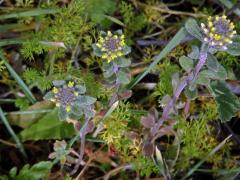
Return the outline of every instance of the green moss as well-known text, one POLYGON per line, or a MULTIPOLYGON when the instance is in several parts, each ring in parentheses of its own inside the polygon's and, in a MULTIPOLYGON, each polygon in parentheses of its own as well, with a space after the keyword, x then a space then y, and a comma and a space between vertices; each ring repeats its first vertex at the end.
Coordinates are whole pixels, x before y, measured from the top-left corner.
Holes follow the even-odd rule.
POLYGON ((172 81, 172 75, 180 71, 178 66, 173 64, 168 61, 164 61, 163 63, 158 65, 158 69, 160 73, 159 81, 155 89, 153 94, 155 97, 159 97, 159 99, 166 95, 171 95, 173 94, 172 81))
POLYGON ((137 157, 133 162, 133 163, 135 170, 139 172, 141 176, 147 176, 147 177, 151 175, 153 173, 157 173, 155 174, 159 173, 159 169, 155 163, 154 164, 153 160, 147 157, 141 156, 137 157))

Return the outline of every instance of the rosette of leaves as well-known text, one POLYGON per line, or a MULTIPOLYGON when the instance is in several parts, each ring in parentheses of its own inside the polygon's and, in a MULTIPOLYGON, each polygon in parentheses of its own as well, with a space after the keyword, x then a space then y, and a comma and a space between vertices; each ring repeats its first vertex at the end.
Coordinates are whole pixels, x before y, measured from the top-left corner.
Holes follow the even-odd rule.
POLYGON ((116 83, 117 85, 124 84, 128 84, 130 81, 130 77, 128 67, 129 67, 131 63, 130 59, 125 58, 124 56, 125 56, 131 52, 131 48, 125 44, 125 36, 123 35, 121 30, 115 31, 117 32, 111 33, 109 30, 107 33, 102 31, 100 32, 100 36, 98 41, 96 42, 98 43, 93 44, 94 54, 99 57, 106 61, 104 61, 102 66, 103 72, 104 77, 111 83, 116 83))
POLYGON ((189 19, 185 24, 185 28, 190 35, 205 44, 205 49, 200 49, 199 47, 195 46, 192 47, 192 52, 187 56, 182 56, 179 60, 180 65, 187 73, 191 73, 200 58, 201 54, 203 51, 207 53, 207 58, 206 62, 196 78, 191 81, 188 85, 185 90, 185 94, 188 98, 193 99, 197 97, 197 85, 201 85, 206 86, 213 97, 216 101, 218 106, 218 112, 220 120, 223 122, 229 121, 240 109, 240 103, 238 98, 232 93, 227 84, 225 80, 229 79, 227 72, 224 67, 220 64, 214 54, 218 51, 223 51, 228 53, 234 56, 240 56, 240 36, 236 34, 236 32, 234 29, 234 25, 225 15, 221 16, 211 16, 207 18, 207 22, 203 23, 202 22, 200 27, 197 22, 193 19, 189 19))
POLYGON ((74 83, 76 82, 70 81, 60 80, 56 80, 52 82, 54 86, 52 90, 47 93, 44 97, 45 100, 49 100, 55 103, 59 111, 58 115, 59 115, 60 120, 73 119, 78 119, 84 115, 86 117, 84 118, 89 118, 93 117, 95 113, 94 108, 94 104, 96 100, 96 99, 90 96, 85 95, 86 91, 86 89, 84 85, 78 85, 74 83))

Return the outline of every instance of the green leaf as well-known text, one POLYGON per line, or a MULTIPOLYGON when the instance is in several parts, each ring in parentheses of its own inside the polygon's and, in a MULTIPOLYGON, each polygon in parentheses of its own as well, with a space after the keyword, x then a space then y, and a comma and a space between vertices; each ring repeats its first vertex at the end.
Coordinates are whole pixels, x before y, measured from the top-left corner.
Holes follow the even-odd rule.
POLYGON ((90 0, 88 1, 84 1, 85 7, 85 11, 90 14, 88 15, 90 16, 92 21, 96 23, 101 23, 105 18, 105 14, 111 15, 112 14, 113 14, 116 8, 116 2, 113 0, 90 0))
POLYGON ((117 78, 117 82, 118 81, 122 84, 128 84, 130 81, 129 75, 127 73, 120 70, 121 71, 118 71, 117 75, 116 73, 117 78))
POLYGON ((165 47, 158 55, 153 58, 153 61, 143 73, 139 75, 134 79, 127 85, 127 89, 131 89, 132 88, 146 76, 161 60, 170 52, 178 45, 179 45, 182 40, 187 36, 187 32, 186 32, 185 28, 181 28, 177 33, 165 47))
POLYGON ((83 106, 86 106, 94 104, 96 102, 96 98, 90 97, 92 96, 81 96, 77 97, 77 101, 76 99, 77 103, 76 101, 77 105, 83 106))
POLYGON ((240 56, 240 36, 238 35, 239 36, 235 36, 232 41, 233 41, 233 43, 229 45, 228 46, 226 51, 230 54, 234 56, 240 56))
POLYGON ((76 85, 75 87, 77 91, 81 94, 84 94, 86 91, 86 87, 83 85, 76 85))
POLYGON ((199 57, 200 52, 198 47, 194 45, 192 47, 192 52, 187 56, 190 57, 192 59, 198 59, 199 57))
POLYGON ((43 98, 45 100, 50 100, 54 97, 54 93, 51 91, 50 91, 46 93, 43 98))
POLYGON ((92 47, 94 51, 94 54, 98 57, 102 57, 103 53, 100 48, 95 45, 97 44, 93 44, 92 47))
POLYGON ((188 19, 185 25, 185 27, 188 33, 194 37, 201 41, 203 41, 204 37, 202 33, 201 34, 201 30, 197 23, 198 22, 194 19, 190 18, 189 21, 188 19))
POLYGON ((37 16, 47 14, 53 14, 61 11, 59 10, 61 9, 35 9, 33 10, 25 11, 21 12, 17 12, 11 13, 10 14, 0 15, 0 19, 3 20, 1 19, 15 18, 24 17, 33 16, 37 16))
POLYGON ((20 24, 16 23, 12 24, 8 23, 9 24, 0 25, 0 32, 7 32, 7 31, 12 29, 16 29, 21 28, 19 29, 23 28, 26 28, 27 26, 23 24, 20 24))
POLYGON ((121 57, 117 59, 113 62, 116 64, 120 67, 126 67, 130 66, 131 62, 131 60, 130 59, 126 59, 126 58, 121 57))
POLYGON ((36 101, 36 100, 32 93, 24 82, 15 71, 7 61, 3 54, 3 53, 0 49, 0 59, 2 59, 3 60, 6 67, 11 75, 17 82, 22 89, 25 94, 30 101, 30 102, 35 103, 36 101))
POLYGON ((53 165, 53 163, 49 161, 42 161, 34 165, 30 168, 30 166, 28 164, 23 167, 20 171, 18 175, 15 177, 13 178, 16 180, 35 180, 44 179, 50 171, 53 165))
POLYGON ((216 58, 216 57, 209 53, 208 56, 206 64, 209 69, 215 72, 218 72, 219 70, 221 65, 219 63, 216 58))
POLYGON ((9 171, 9 175, 12 179, 13 178, 17 175, 17 169, 18 168, 14 167, 9 171))
POLYGON ((240 102, 238 98, 229 90, 225 82, 223 81, 212 81, 210 85, 210 89, 213 96, 214 96, 217 103, 218 107, 219 116, 221 121, 224 122, 231 120, 232 117, 234 117, 236 112, 240 110, 240 102))
POLYGON ((23 41, 20 39, 14 38, 10 38, 12 39, 4 39, 0 40, 0 47, 10 45, 17 44, 21 44, 23 41))
POLYGON ((131 48, 129 46, 125 45, 126 46, 123 46, 122 50, 124 55, 126 55, 130 53, 131 52, 131 48))
POLYGON ((23 111, 10 112, 7 114, 7 118, 8 118, 10 124, 13 125, 18 126, 22 128, 27 128, 31 126, 35 123, 47 113, 51 111, 54 106, 54 105, 52 102, 48 101, 40 101, 36 103, 28 108, 27 110, 23 111))
POLYGON ((9 122, 5 116, 1 107, 0 105, 0 118, 2 122, 5 126, 9 133, 12 137, 16 143, 17 146, 22 154, 26 157, 27 157, 27 156, 24 149, 23 145, 19 139, 16 135, 14 131, 10 125, 9 122))
MULTIPOLYGON (((237 15, 240 16, 240 9, 238 8, 233 7, 235 6, 231 1, 227 0, 219 0, 221 3, 229 9, 233 8, 233 12, 237 15)), ((234 2, 236 2, 235 0, 234 2)))
POLYGON ((210 82, 210 80, 207 74, 201 73, 201 71, 198 75, 196 82, 196 84, 198 84, 208 86, 210 82))
POLYGON ((192 59, 188 57, 184 56, 181 56, 179 60, 179 62, 181 66, 186 72, 190 72, 193 68, 194 67, 194 63, 192 59))
POLYGON ((186 96, 190 99, 195 100, 193 99, 197 98, 198 93, 197 88, 194 88, 193 90, 188 86, 186 87, 184 92, 186 96))
POLYGON ((58 117, 60 121, 65 121, 67 119, 68 115, 68 113, 67 113, 65 108, 61 106, 60 106, 58 110, 58 117))
POLYGON ((121 26, 125 26, 123 25, 125 24, 116 18, 111 16, 105 15, 103 16, 105 17, 111 21, 121 26))
POLYGON ((71 137, 76 134, 75 133, 73 126, 63 121, 60 121, 57 114, 57 110, 53 110, 53 111, 49 113, 42 118, 36 123, 30 127, 22 131, 19 135, 22 141, 33 140, 37 140, 56 139, 61 139, 69 137, 71 137))
POLYGON ((55 80, 54 79, 53 84, 55 87, 60 87, 64 85, 65 83, 65 81, 63 80, 55 80))
POLYGON ((227 72, 223 66, 220 66, 218 71, 217 72, 210 70, 203 70, 199 73, 206 77, 210 78, 211 79, 216 79, 223 80, 227 79, 227 72))

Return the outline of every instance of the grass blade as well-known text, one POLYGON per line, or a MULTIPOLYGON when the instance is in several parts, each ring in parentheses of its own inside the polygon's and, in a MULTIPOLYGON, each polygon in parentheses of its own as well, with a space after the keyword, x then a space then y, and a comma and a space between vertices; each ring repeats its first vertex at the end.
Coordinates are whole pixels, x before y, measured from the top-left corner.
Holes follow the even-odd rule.
POLYGON ((5 32, 12 29, 20 28, 24 27, 24 25, 15 23, 16 24, 12 24, 0 25, 0 32, 5 32))
POLYGON ((59 9, 33 9, 35 10, 31 10, 22 12, 16 12, 8 14, 0 15, 0 19, 3 20, 1 19, 17 18, 21 17, 36 16, 48 14, 54 14, 59 12, 61 10, 59 9))
POLYGON ((11 75, 16 81, 19 85, 25 94, 27 98, 28 98, 31 103, 35 103, 36 101, 35 97, 33 95, 27 86, 24 82, 15 71, 7 61, 5 57, 4 56, 2 51, 0 51, 0 59, 2 59, 3 60, 6 67, 11 75))
POLYGON ((0 40, 0 47, 14 44, 20 44, 23 42, 21 40, 15 39, 2 39, 4 40, 0 40))
POLYGON ((105 17, 111 21, 119 25, 124 27, 125 26, 123 22, 122 22, 116 18, 111 16, 105 15, 103 16, 105 17))
POLYGON ((181 180, 185 180, 186 179, 194 173, 207 159, 214 154, 224 146, 227 140, 231 138, 232 135, 230 135, 226 138, 213 149, 205 158, 200 161, 192 168, 188 172, 182 179, 181 177, 181 180))
POLYGON ((132 88, 141 80, 157 65, 160 61, 161 60, 174 48, 186 37, 187 33, 185 29, 186 28, 181 28, 172 39, 160 53, 160 54, 154 57, 153 61, 149 66, 143 73, 139 75, 134 79, 127 85, 127 89, 131 89, 132 88))
MULTIPOLYGON (((229 9, 231 9, 234 5, 231 1, 227 0, 219 0, 221 3, 229 9)), ((237 8, 234 10, 233 11, 236 15, 240 16, 240 9, 238 8, 237 8)))
POLYGON ((8 121, 5 116, 3 111, 2 110, 1 106, 0 109, 0 117, 3 123, 12 137, 15 141, 17 146, 22 154, 26 157, 28 156, 26 154, 24 148, 18 137, 17 137, 15 133, 8 122, 8 121))

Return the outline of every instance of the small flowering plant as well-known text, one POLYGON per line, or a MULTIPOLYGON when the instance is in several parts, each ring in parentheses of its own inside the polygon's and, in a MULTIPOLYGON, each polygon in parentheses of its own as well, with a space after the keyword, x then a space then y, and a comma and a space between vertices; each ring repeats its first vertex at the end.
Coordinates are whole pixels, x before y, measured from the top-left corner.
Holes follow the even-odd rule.
POLYGON ((54 86, 52 90, 45 95, 44 98, 45 100, 49 100, 55 103, 57 108, 59 109, 59 117, 61 120, 72 119, 78 119, 83 115, 85 115, 85 117, 93 117, 95 113, 94 112, 93 106, 96 100, 95 98, 85 95, 86 91, 86 90, 85 86, 81 85, 77 85, 74 81, 56 80, 52 82, 54 86))
POLYGON ((102 58, 103 59, 108 61, 106 62, 110 62, 116 59, 117 58, 121 57, 130 53, 131 49, 125 44, 125 37, 122 32, 123 31, 119 30, 114 33, 113 33, 109 31, 107 33, 102 31, 100 32, 100 36, 97 42, 98 43, 93 44, 93 47, 95 55, 102 58))
MULTIPOLYGON (((153 137, 157 134, 159 129, 164 121, 169 120, 170 116, 173 116, 173 110, 177 109, 177 101, 182 93, 183 91, 188 100, 195 99, 198 94, 198 86, 205 86, 211 95, 215 98, 218 108, 219 117, 222 122, 229 121, 240 109, 240 101, 230 90, 225 82, 228 78, 227 72, 214 55, 219 51, 224 51, 235 56, 240 56, 240 38, 234 29, 234 25, 225 15, 219 16, 218 15, 211 17, 211 16, 207 18, 207 23, 203 23, 199 26, 196 20, 190 19, 186 22, 185 27, 186 32, 201 43, 200 47, 196 46, 197 45, 192 46, 192 52, 186 56, 179 57, 179 63, 186 72, 185 76, 180 79, 175 78, 173 81, 175 86, 174 89, 173 97, 169 98, 167 102, 163 105, 163 110, 162 117, 151 127, 151 137, 153 137)), ((186 101, 186 106, 183 112, 187 112, 189 108, 186 101)))
POLYGON ((208 17, 208 22, 206 25, 203 23, 201 23, 201 28, 205 36, 204 41, 205 42, 211 47, 217 49, 223 50, 227 50, 228 45, 232 44, 233 41, 232 40, 235 35, 236 35, 236 31, 234 29, 234 24, 228 20, 226 16, 224 15, 222 16, 208 17))
POLYGON ((130 66, 131 62, 130 60, 124 57, 125 56, 131 52, 131 48, 126 45, 125 41, 125 37, 122 32, 123 31, 119 30, 113 33, 109 31, 106 33, 102 31, 98 40, 97 43, 93 44, 93 46, 94 54, 99 57, 103 59, 103 67, 102 65, 103 73, 104 77, 111 83, 115 83, 115 85, 128 84, 130 81, 130 77, 128 67, 130 66))

